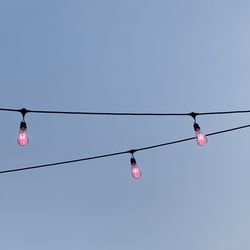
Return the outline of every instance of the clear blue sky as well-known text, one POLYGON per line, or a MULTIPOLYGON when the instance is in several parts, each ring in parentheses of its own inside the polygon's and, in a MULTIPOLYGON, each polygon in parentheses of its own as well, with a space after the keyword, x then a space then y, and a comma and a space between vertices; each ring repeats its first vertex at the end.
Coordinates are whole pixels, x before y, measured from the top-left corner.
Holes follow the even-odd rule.
MULTIPOLYGON (((180 1, 176 0, 133 1, 109 0, 105 1, 55 0, 1 0, 0 5, 0 84, 0 107, 37 109, 130 112, 180 112, 243 109, 250 109, 249 97, 250 29, 249 1, 203 0, 180 1)), ((130 175, 129 155, 110 158, 0 176, 0 248, 6 250, 20 249, 31 250, 129 250, 184 250, 250 250, 249 234, 250 226, 250 205, 249 130, 209 138, 208 146, 200 148, 193 141, 174 146, 136 153, 136 159, 143 172, 143 178, 139 181, 133 180, 130 175)), ((27 149, 17 146, 16 139, 21 115, 1 112, 2 131, 0 144, 1 151, 0 170, 85 157, 159 143, 193 136, 192 119, 185 117, 146 118, 140 117, 69 117, 48 115, 28 114, 26 118, 31 141, 27 149)), ((249 114, 227 116, 199 117, 198 121, 205 133, 249 123, 249 114)))

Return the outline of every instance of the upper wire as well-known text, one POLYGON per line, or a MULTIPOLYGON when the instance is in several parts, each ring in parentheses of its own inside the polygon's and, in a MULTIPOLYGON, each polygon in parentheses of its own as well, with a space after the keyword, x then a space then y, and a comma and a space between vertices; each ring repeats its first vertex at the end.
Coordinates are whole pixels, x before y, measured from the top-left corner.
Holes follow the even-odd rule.
POLYGON ((202 112, 177 113, 169 113, 139 112, 100 112, 80 111, 65 111, 45 110, 35 110, 23 108, 21 109, 1 108, 0 107, 0 111, 11 112, 18 112, 22 114, 22 115, 26 115, 28 113, 52 114, 67 115, 85 115, 106 116, 190 116, 194 118, 197 116, 204 115, 222 115, 235 114, 250 113, 250 110, 240 110, 222 111, 202 112))
MULTIPOLYGON (((133 154, 139 151, 143 151, 152 149, 171 145, 181 143, 188 141, 194 140, 196 137, 191 137, 178 140, 163 143, 144 147, 117 152, 106 154, 99 155, 83 158, 71 160, 63 161, 32 166, 16 168, 14 169, 9 169, 0 171, 0 174, 3 174, 17 172, 42 168, 44 168, 61 165, 79 162, 92 160, 109 157, 125 154, 133 154)), ((250 127, 250 124, 249 124, 241 126, 232 128, 218 131, 207 134, 206 136, 212 136, 230 132, 243 129, 248 128, 250 127)))

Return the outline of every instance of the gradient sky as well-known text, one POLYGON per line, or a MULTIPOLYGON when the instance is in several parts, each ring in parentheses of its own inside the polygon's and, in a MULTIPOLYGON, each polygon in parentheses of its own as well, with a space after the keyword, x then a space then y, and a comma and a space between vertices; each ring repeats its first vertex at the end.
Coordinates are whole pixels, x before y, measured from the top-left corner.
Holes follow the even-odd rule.
MULTIPOLYGON (((104 1, 64 0, 1 0, 0 5, 0 59, 1 75, 0 107, 11 108, 113 112, 192 112, 249 109, 250 19, 250 2, 245 0, 189 0, 140 0, 108 0, 104 1)), ((136 181, 130 177, 130 155, 120 156, 38 170, 0 175, 0 248, 6 250, 20 249, 31 250, 153 250, 236 250, 250 249, 250 206, 249 129, 211 137, 206 147, 200 147, 193 141, 167 147, 135 153, 136 160, 143 172, 143 179, 136 181)), ((30 145, 25 148, 18 146, 16 141, 21 115, 17 113, 1 112, 1 170, 91 156, 171 141, 193 136, 192 119, 188 117, 101 117, 28 114, 26 120, 30 136, 30 145)), ((198 121, 203 130, 208 133, 249 123, 249 114, 241 115, 198 117, 198 121)))

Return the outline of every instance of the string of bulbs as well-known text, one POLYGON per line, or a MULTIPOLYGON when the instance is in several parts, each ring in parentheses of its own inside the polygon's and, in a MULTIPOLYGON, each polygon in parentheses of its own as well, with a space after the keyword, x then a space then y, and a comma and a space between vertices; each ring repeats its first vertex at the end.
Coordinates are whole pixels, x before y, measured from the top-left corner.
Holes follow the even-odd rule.
POLYGON ((225 111, 213 112, 207 112, 197 113, 193 112, 189 113, 126 113, 98 112, 92 112, 66 111, 32 110, 24 109, 26 108, 18 109, 0 108, 0 111, 13 112, 18 112, 22 114, 22 119, 20 124, 20 128, 17 141, 20 146, 27 146, 29 142, 29 138, 27 130, 27 125, 25 121, 25 117, 27 113, 59 114, 70 115, 97 115, 120 116, 190 116, 194 119, 193 128, 196 136, 178 140, 144 147, 106 154, 83 158, 65 161, 50 163, 39 165, 10 169, 0 171, 0 174, 15 172, 55 166, 60 165, 103 158, 125 154, 131 154, 130 162, 131 164, 131 174, 134 179, 138 179, 142 177, 142 172, 137 163, 134 154, 139 151, 142 151, 165 146, 181 143, 195 139, 199 146, 204 146, 208 143, 207 137, 224 133, 226 133, 250 127, 250 123, 246 125, 218 131, 212 133, 206 134, 202 131, 199 125, 196 121, 196 117, 200 115, 224 115, 229 114, 250 113, 250 110, 225 111))

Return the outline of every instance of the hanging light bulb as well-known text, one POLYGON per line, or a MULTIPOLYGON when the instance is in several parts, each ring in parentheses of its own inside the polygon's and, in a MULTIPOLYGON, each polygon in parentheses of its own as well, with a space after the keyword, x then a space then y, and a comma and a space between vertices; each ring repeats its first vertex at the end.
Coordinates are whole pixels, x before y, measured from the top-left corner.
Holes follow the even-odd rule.
POLYGON ((27 131, 27 126, 25 121, 23 120, 20 124, 20 128, 17 141, 19 142, 17 143, 21 146, 24 146, 28 145, 29 141, 29 139, 27 131))
POLYGON ((194 121, 194 125, 193 125, 196 137, 196 142, 197 140, 198 145, 202 146, 206 145, 208 140, 206 136, 202 131, 200 128, 199 124, 195 122, 194 121))
POLYGON ((131 173, 133 178, 138 179, 141 177, 142 173, 141 171, 136 163, 136 161, 134 157, 132 156, 130 160, 131 162, 131 173))

